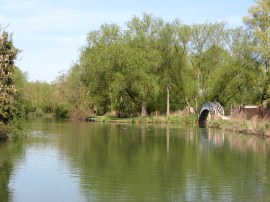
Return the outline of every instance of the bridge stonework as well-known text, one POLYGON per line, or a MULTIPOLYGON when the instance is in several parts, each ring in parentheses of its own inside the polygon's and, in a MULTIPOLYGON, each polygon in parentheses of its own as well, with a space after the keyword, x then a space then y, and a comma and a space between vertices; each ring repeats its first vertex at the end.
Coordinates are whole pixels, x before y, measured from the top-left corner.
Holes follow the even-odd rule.
POLYGON ((199 114, 198 123, 201 124, 206 124, 208 119, 212 116, 224 116, 224 110, 222 106, 218 102, 214 101, 215 102, 205 102, 202 106, 199 114))

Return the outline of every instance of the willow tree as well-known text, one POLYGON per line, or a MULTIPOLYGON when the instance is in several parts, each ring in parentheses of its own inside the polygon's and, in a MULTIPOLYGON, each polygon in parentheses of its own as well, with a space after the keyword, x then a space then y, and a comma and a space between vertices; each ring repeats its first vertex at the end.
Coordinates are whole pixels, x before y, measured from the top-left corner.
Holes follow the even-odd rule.
POLYGON ((0 34, 0 121, 4 123, 6 125, 12 120, 15 114, 16 109, 15 108, 15 100, 14 98, 16 91, 13 80, 14 68, 14 61, 16 58, 18 51, 13 45, 11 35, 4 31, 1 31, 0 34))
POLYGON ((158 50, 156 46, 158 33, 160 29, 163 25, 163 20, 159 18, 155 18, 148 14, 144 13, 142 18, 134 17, 127 24, 127 36, 128 34, 130 39, 128 44, 133 53, 130 57, 129 67, 132 73, 131 75, 130 81, 133 81, 130 88, 129 88, 132 93, 128 93, 131 94, 136 95, 136 103, 140 105, 141 109, 141 116, 147 116, 147 108, 150 102, 156 99, 159 91, 159 87, 157 71, 160 66, 162 59, 158 50))
POLYGON ((243 18, 244 23, 247 25, 253 35, 254 39, 256 43, 254 47, 254 51, 257 55, 257 59, 264 74, 264 77, 260 79, 264 81, 263 92, 261 97, 261 101, 265 100, 270 98, 270 84, 269 86, 270 78, 270 70, 269 72, 270 64, 270 0, 256 0, 255 5, 250 7, 248 15, 243 18))
POLYGON ((119 26, 115 24, 103 24, 99 30, 93 31, 88 34, 87 42, 87 46, 83 48, 83 50, 80 59, 80 64, 82 68, 82 78, 83 82, 89 89, 89 93, 94 106, 94 110, 98 112, 98 114, 104 114, 109 111, 113 110, 113 106, 118 99, 114 97, 113 89, 112 85, 117 79, 115 73, 121 71, 121 64, 118 64, 118 59, 121 55, 121 46, 122 34, 119 26))
POLYGON ((171 89, 170 72, 171 68, 176 57, 175 55, 176 49, 175 31, 174 26, 169 23, 166 23, 165 26, 160 29, 159 34, 159 47, 162 58, 162 62, 160 66, 160 75, 161 83, 165 86, 167 95, 166 98, 166 116, 170 115, 170 87, 171 89))
POLYGON ((270 61, 270 0, 256 0, 256 5, 250 7, 249 11, 249 15, 244 17, 243 20, 248 27, 249 27, 253 34, 255 38, 257 43, 255 47, 255 51, 259 54, 259 57, 265 69, 269 71, 270 61))
POLYGON ((189 45, 189 51, 190 55, 189 59, 192 66, 195 72, 197 85, 197 91, 194 97, 195 107, 195 111, 197 111, 200 104, 206 100, 208 96, 210 90, 208 84, 210 76, 220 61, 213 60, 213 58, 218 59, 215 56, 217 51, 219 51, 219 47, 224 47, 225 45, 227 35, 226 34, 226 23, 205 23, 201 24, 193 25, 191 31, 191 39, 189 45))

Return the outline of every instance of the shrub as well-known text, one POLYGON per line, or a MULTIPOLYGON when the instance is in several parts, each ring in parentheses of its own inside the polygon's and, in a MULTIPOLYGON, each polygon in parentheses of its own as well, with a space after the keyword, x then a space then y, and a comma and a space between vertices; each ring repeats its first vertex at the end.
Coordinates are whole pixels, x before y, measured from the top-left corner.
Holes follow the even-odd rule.
POLYGON ((35 116, 38 117, 42 117, 44 114, 42 109, 38 107, 39 108, 36 108, 35 112, 35 116))
POLYGON ((67 118, 68 116, 68 111, 69 113, 68 109, 61 105, 59 106, 57 106, 55 110, 55 116, 58 118, 67 118))
POLYGON ((0 140, 5 140, 9 138, 11 133, 10 134, 10 130, 8 126, 3 124, 0 124, 0 140))

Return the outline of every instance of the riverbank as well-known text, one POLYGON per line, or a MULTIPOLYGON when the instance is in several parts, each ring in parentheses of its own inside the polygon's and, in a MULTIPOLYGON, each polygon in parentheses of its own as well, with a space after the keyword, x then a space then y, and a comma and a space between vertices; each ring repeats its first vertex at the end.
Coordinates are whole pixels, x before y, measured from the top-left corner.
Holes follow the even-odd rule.
POLYGON ((226 130, 238 132, 247 134, 270 137, 270 122, 266 120, 254 119, 249 120, 241 118, 236 119, 230 118, 232 119, 225 120, 218 118, 214 119, 211 119, 208 124, 208 127, 214 128, 218 128, 226 130))
MULTIPOLYGON (((219 118, 212 118, 205 127, 217 128, 237 132, 254 135, 270 137, 270 121, 265 121, 254 119, 250 120, 244 119, 235 119, 229 118, 231 119, 226 120, 219 118)), ((194 124, 198 124, 198 119, 197 114, 190 114, 188 115, 181 115, 159 116, 140 117, 124 118, 119 118, 111 116, 104 116, 90 117, 85 120, 91 122, 115 123, 173 123, 194 124)))
POLYGON ((104 116, 88 117, 85 121, 94 122, 115 123, 179 123, 192 124, 196 124, 197 122, 197 115, 195 114, 191 114, 189 115, 181 115, 159 116, 138 117, 124 118, 119 118, 111 116, 104 116))
POLYGON ((28 130, 23 122, 23 120, 13 120, 13 121, 6 125, 2 123, 0 123, 0 141, 14 140, 15 139, 27 137, 26 136, 28 130))

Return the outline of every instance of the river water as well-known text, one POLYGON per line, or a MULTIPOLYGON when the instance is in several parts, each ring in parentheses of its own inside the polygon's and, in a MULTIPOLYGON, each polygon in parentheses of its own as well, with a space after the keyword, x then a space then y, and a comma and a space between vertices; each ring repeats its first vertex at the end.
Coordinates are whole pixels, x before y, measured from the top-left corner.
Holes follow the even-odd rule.
POLYGON ((174 201, 270 201, 270 139, 252 136, 243 135, 215 129, 201 129, 194 126, 184 125, 135 125, 71 122, 61 122, 37 120, 30 123, 32 132, 25 140, 0 144, 0 201, 44 202, 51 201, 174 201))

